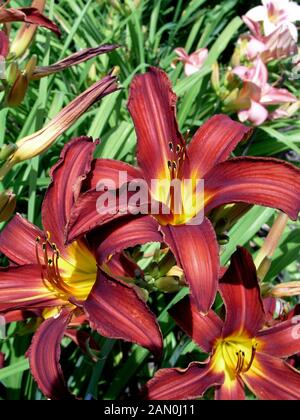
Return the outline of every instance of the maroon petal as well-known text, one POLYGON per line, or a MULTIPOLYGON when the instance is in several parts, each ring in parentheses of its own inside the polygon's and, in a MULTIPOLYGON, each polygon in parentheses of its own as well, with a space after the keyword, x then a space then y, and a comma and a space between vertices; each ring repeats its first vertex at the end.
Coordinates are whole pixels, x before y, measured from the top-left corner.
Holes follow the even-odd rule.
POLYGON ((179 265, 183 268, 187 282, 188 283, 196 306, 201 313, 207 314, 215 299, 218 283, 220 267, 219 262, 219 251, 216 236, 213 228, 209 220, 205 218, 201 225, 195 226, 182 225, 178 226, 166 226, 161 228, 166 243, 170 248, 174 255, 179 265))
POLYGON ((75 316, 75 313, 69 325, 70 328, 75 328, 80 327, 85 324, 88 324, 88 320, 86 315, 82 312, 76 315, 75 316))
POLYGON ((4 368, 5 364, 5 354, 1 352, 0 353, 0 369, 4 368))
POLYGON ((277 358, 257 352, 254 362, 250 370, 245 374, 243 374, 243 380, 251 391, 261 400, 300 400, 300 373, 285 362, 277 358))
POLYGON ((254 337, 263 325, 265 320, 265 316, 256 273, 256 269, 251 256, 248 251, 244 248, 239 247, 232 257, 230 266, 223 277, 220 281, 220 291, 226 307, 226 319, 223 331, 223 336, 226 337, 233 335, 237 336, 246 334, 250 337, 254 337))
POLYGON ((9 311, 21 309, 25 310, 26 309, 43 308, 62 305, 62 301, 57 298, 55 294, 46 287, 41 276, 41 267, 37 265, 24 265, 24 266, 4 268, 0 268, 0 312, 5 311, 9 311))
POLYGON ((208 388, 222 384, 224 380, 224 373, 214 373, 214 372, 209 363, 199 363, 195 362, 190 364, 187 369, 161 369, 156 374, 147 384, 144 391, 145 398, 149 400, 181 400, 200 398, 208 388))
POLYGON ((296 220, 300 209, 300 170, 294 166, 282 161, 271 158, 262 158, 246 157, 244 158, 236 158, 219 164, 208 173, 205 178, 205 189, 206 205, 205 210, 208 212, 214 208, 224 204, 240 202, 265 206, 279 209, 288 214, 292 219, 296 220))
POLYGON ((169 312, 181 329, 193 339, 205 352, 210 353, 217 338, 221 336, 224 323, 215 313, 214 311, 210 310, 206 316, 201 315, 192 301, 189 296, 187 296, 169 310, 169 312))
POLYGON ((137 274, 140 276, 144 276, 143 272, 136 262, 131 258, 124 252, 120 252, 122 253, 115 254, 106 264, 104 269, 107 274, 111 277, 118 280, 119 279, 126 281, 132 282, 136 278, 137 274))
POLYGON ((40 389, 47 398, 54 400, 60 400, 73 399, 73 398, 68 389, 64 380, 62 369, 59 362, 61 353, 61 349, 60 347, 62 339, 72 316, 72 312, 65 310, 56 318, 52 318, 44 321, 35 334, 30 348, 28 354, 32 374, 40 389))
POLYGON ((245 392, 244 385, 240 378, 238 377, 234 380, 232 380, 228 379, 228 382, 223 384, 222 386, 216 389, 215 396, 215 400, 245 400, 245 392))
MULTIPOLYGON (((67 231, 69 243, 98 227, 117 219, 125 217, 132 213, 136 214, 136 207, 131 208, 130 203, 130 199, 137 191, 132 192, 128 191, 128 183, 134 180, 143 180, 140 170, 122 162, 105 159, 97 159, 93 164, 93 168, 84 184, 83 189, 90 189, 81 195, 73 207, 70 218, 67 231), (109 203, 105 203, 105 208, 99 206, 99 200, 103 197, 107 198, 107 193, 104 187, 110 186, 109 191, 112 191, 112 199, 109 203), (122 173, 127 175, 125 180, 122 176, 122 173)), ((147 203, 141 203, 141 206, 145 206, 146 214, 148 210, 148 201, 149 197, 147 197, 147 203)))
POLYGON ((6 9, 2 7, 0 9, 0 23, 19 22, 25 22, 31 24, 33 24, 44 27, 52 31, 58 35, 62 34, 57 26, 57 25, 41 13, 40 13, 38 9, 31 7, 27 7, 15 9, 14 8, 6 9))
POLYGON ((290 320, 283 322, 281 322, 273 327, 262 331, 257 335, 257 340, 259 344, 258 350, 262 352, 269 354, 276 357, 285 358, 291 356, 300 352, 300 316, 296 316, 290 320))
POLYGON ((112 204, 112 206, 106 208, 105 211, 98 211, 97 206, 97 201, 101 196, 101 192, 95 190, 91 190, 81 195, 74 206, 68 223, 66 236, 68 244, 87 234, 98 227, 123 217, 128 216, 128 207, 127 202, 124 206, 120 206, 118 202, 112 204))
POLYGON ((19 215, 16 215, 7 225, 0 235, 0 251, 7 256, 8 259, 17 264, 23 265, 24 264, 37 264, 36 247, 36 241, 37 237, 43 237, 43 232, 38 228, 19 215))
POLYGON ((41 317, 42 313, 42 309, 36 309, 34 310, 24 310, 26 311, 20 310, 16 310, 0 314, 5 317, 5 322, 8 324, 13 322, 17 322, 26 320, 30 318, 34 318, 41 317))
POLYGON ((4 31, 0 31, 0 57, 4 57, 4 58, 8 55, 9 51, 9 39, 7 35, 4 31))
POLYGON ((143 175, 140 169, 133 166, 124 162, 111 159, 95 159, 92 163, 92 168, 83 186, 84 190, 89 190, 96 189, 99 184, 104 179, 108 179, 114 182, 117 188, 121 188, 124 182, 120 175, 122 172, 127 174, 127 182, 137 179, 143 179, 143 175))
POLYGON ((46 231, 50 232, 52 242, 56 243, 58 248, 63 249, 65 240, 65 230, 73 204, 78 196, 80 191, 81 185, 91 167, 91 163, 96 145, 91 138, 85 137, 80 137, 66 144, 61 154, 59 162, 51 169, 52 183, 48 189, 42 207, 42 213, 43 225, 46 231))
POLYGON ((150 216, 142 216, 144 217, 128 218, 120 220, 105 226, 100 230, 94 233, 91 240, 91 245, 96 251, 97 262, 101 265, 106 262, 108 258, 129 248, 132 247, 152 242, 163 242, 162 236, 159 232, 159 226, 156 220, 150 216))
POLYGON ((142 169, 145 177, 149 183, 154 179, 170 179, 170 173, 167 162, 177 160, 178 154, 176 155, 177 148, 181 150, 184 146, 184 142, 179 132, 175 114, 176 114, 176 97, 172 90, 170 81, 167 76, 162 70, 153 67, 145 74, 139 75, 135 77, 131 85, 130 92, 130 97, 128 107, 135 125, 137 136, 138 145, 137 154, 139 165, 142 169))
POLYGON ((106 337, 125 340, 136 343, 148 349, 157 356, 161 356, 163 343, 161 333, 155 317, 149 309, 146 304, 136 293, 132 286, 112 280, 106 275, 99 271, 97 281, 90 295, 84 304, 84 308, 92 328, 98 331, 98 333, 106 337))
POLYGON ((35 68, 32 75, 32 79, 39 79, 73 66, 83 63, 96 57, 102 54, 110 52, 114 50, 119 47, 116 45, 102 45, 97 47, 84 49, 75 53, 64 59, 54 64, 48 66, 40 67, 35 68))
POLYGON ((64 335, 69 338, 81 349, 83 353, 87 353, 88 347, 89 345, 89 348, 95 351, 99 351, 100 350, 96 342, 95 341, 87 331, 71 329, 67 329, 64 335))
MULTIPOLYGON (((188 147, 187 154, 191 172, 193 176, 199 179, 202 179, 204 175, 216 165, 221 162, 227 160, 232 152, 240 142, 246 140, 251 136, 253 129, 244 125, 234 121, 226 115, 215 115, 199 128, 188 147)), ((187 173, 185 178, 190 178, 187 173)))

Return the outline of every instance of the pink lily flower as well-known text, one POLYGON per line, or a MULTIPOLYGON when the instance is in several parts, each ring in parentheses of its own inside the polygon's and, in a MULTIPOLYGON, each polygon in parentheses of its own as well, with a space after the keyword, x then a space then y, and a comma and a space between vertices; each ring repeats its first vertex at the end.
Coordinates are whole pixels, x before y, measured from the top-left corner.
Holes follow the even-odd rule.
POLYGON ((256 22, 262 22, 263 24, 264 34, 267 36, 273 33, 279 26, 286 25, 289 29, 289 30, 295 41, 297 41, 298 37, 298 33, 296 25, 293 23, 300 20, 300 6, 295 2, 288 0, 262 0, 262 5, 249 10, 246 16, 252 20, 256 22))
POLYGON ((178 57, 176 61, 181 61, 184 63, 184 67, 185 75, 189 76, 199 71, 202 67, 208 56, 208 51, 206 48, 202 48, 197 50, 193 53, 189 55, 183 48, 178 48, 174 50, 178 57))
POLYGON ((268 36, 262 35, 261 27, 259 23, 251 20, 248 16, 243 16, 243 20, 250 30, 252 34, 243 36, 242 39, 247 41, 246 50, 246 55, 249 60, 253 60, 259 56, 260 56, 265 63, 276 59, 281 59, 295 55, 298 51, 297 44, 290 31, 288 26, 284 25, 280 26, 268 36))
POLYGON ((247 91, 247 95, 250 99, 251 104, 250 108, 241 110, 238 115, 241 122, 249 120, 255 125, 261 125, 269 118, 269 112, 267 108, 270 105, 278 105, 286 103, 296 102, 297 100, 295 96, 285 89, 279 89, 268 84, 268 72, 266 66, 260 58, 257 58, 252 67, 240 66, 236 67, 233 71, 233 73, 240 77, 244 84, 243 90, 247 91))

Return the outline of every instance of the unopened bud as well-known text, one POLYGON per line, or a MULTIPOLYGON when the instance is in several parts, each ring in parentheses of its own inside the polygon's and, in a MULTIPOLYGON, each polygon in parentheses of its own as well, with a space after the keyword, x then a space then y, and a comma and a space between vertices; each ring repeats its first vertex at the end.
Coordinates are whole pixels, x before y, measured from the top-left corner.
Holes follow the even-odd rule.
POLYGON ((292 281, 290 282, 284 282, 273 286, 270 291, 269 295, 278 298, 282 298, 295 296, 299 296, 300 294, 300 281, 292 281))
MULTIPOLYGON (((10 47, 10 57, 18 58, 24 55, 28 49, 33 39, 37 29, 37 25, 32 24, 28 25, 28 23, 24 22, 18 31, 15 38, 12 43, 10 47)), ((33 0, 31 7, 38 10, 41 14, 44 10, 45 5, 47 0, 33 0)))
POLYGON ((237 46, 233 54, 231 61, 232 66, 235 67, 240 66, 242 61, 244 61, 246 58, 247 51, 248 45, 249 42, 247 38, 240 38, 238 41, 237 46))
POLYGON ((277 248, 279 244, 288 222, 288 216, 283 213, 279 213, 279 214, 274 223, 263 245, 259 251, 255 259, 255 263, 258 273, 258 277, 262 280, 264 279, 270 268, 272 259, 277 248))
POLYGON ((91 66, 91 67, 89 71, 88 76, 89 80, 93 83, 95 83, 97 79, 97 68, 94 62, 91 66))
POLYGON ((111 74, 113 76, 118 76, 120 73, 120 68, 119 66, 115 66, 112 71, 111 74))
POLYGON ((10 66, 9 68, 7 80, 10 85, 13 85, 21 73, 18 67, 17 63, 13 62, 10 66))
POLYGON ((224 104, 227 108, 232 107, 233 109, 235 108, 235 104, 239 96, 239 92, 240 92, 238 88, 232 90, 224 100, 223 99, 224 104))
POLYGON ((214 63, 212 67, 212 71, 211 82, 213 87, 216 92, 218 92, 220 88, 220 71, 218 63, 216 63, 218 62, 214 63))
POLYGON ((121 6, 121 4, 119 0, 110 0, 110 2, 111 6, 117 10, 119 10, 121 6))
POLYGON ((32 76, 33 72, 37 65, 37 56, 35 55, 33 55, 28 62, 25 67, 24 73, 27 75, 28 80, 30 80, 32 76))
POLYGON ((184 284, 185 282, 185 277, 183 269, 175 265, 168 271, 167 275, 170 276, 178 277, 180 283, 184 284))
MULTIPOLYGON (((32 56, 26 66, 24 71, 20 73, 19 69, 12 68, 13 73, 16 71, 17 75, 16 79, 8 95, 7 100, 7 105, 11 107, 16 107, 20 105, 24 99, 27 90, 29 85, 30 80, 37 63, 37 56, 32 56)), ((14 74, 11 75, 13 79, 14 74)))
POLYGON ((266 276, 270 269, 272 263, 272 259, 266 256, 263 260, 259 266, 257 270, 257 275, 260 280, 263 280, 266 276))
POLYGON ((2 222, 6 222, 11 217, 15 210, 16 206, 16 196, 11 191, 8 191, 0 193, 0 221, 2 222))
POLYGON ((217 235, 217 239, 219 244, 222 245, 226 245, 228 244, 230 239, 228 235, 226 233, 222 233, 222 234, 217 235))
POLYGON ((162 277, 155 282, 156 287, 161 291, 167 293, 172 293, 176 292, 180 290, 180 287, 178 279, 175 277, 169 276, 165 276, 167 277, 162 277))
POLYGON ((7 105, 10 107, 16 107, 20 105, 24 99, 28 86, 28 80, 26 75, 22 74, 19 75, 19 76, 12 87, 8 95, 7 100, 7 105))
POLYGON ((229 90, 231 90, 235 88, 239 87, 240 83, 239 79, 237 77, 233 72, 231 68, 230 68, 226 74, 224 84, 229 90))

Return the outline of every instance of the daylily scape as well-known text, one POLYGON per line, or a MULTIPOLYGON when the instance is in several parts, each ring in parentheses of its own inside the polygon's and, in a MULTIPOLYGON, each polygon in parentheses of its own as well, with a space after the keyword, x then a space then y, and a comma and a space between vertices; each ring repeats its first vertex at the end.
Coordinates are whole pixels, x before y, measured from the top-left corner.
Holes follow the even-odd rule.
MULTIPOLYGON (((255 0, 246 5, 236 0, 171 2, 121 1, 85 2, 81 0, 60 2, 10 0, 0 4, 0 400, 165 400, 172 408, 173 400, 300 400, 300 253, 300 180, 299 117, 300 102, 298 28, 300 6, 291 0, 255 0)), ((124 405, 123 411, 113 402, 105 413, 138 414, 124 405)))

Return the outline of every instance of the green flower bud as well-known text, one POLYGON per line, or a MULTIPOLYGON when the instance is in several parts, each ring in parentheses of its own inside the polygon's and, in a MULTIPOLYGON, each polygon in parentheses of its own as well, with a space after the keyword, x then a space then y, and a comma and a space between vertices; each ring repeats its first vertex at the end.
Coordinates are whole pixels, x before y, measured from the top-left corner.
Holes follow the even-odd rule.
POLYGON ((0 221, 3 222, 7 221, 11 217, 15 210, 16 206, 16 196, 10 191, 7 191, 0 193, 0 221))

